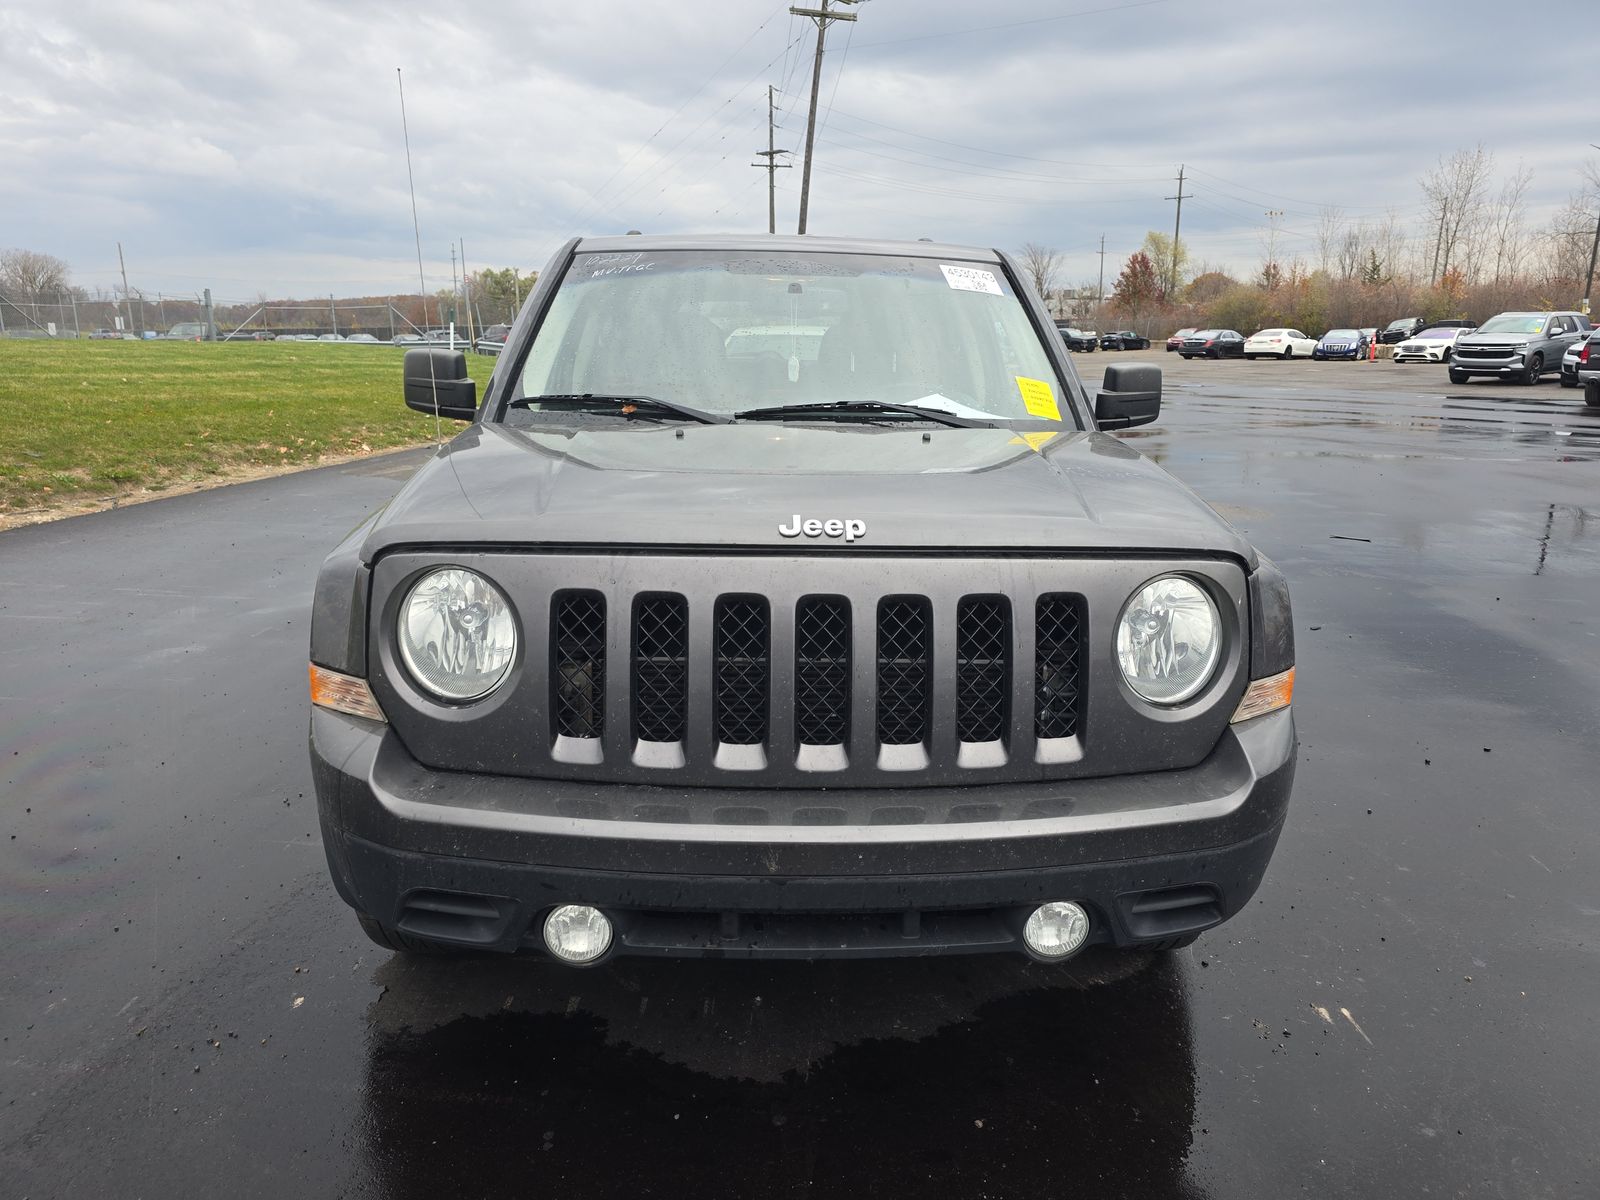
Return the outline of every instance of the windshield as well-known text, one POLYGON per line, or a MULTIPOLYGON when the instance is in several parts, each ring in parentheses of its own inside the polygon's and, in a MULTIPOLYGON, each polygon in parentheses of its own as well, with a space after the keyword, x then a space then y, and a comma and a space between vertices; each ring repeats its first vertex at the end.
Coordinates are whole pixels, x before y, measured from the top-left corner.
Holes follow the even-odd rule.
POLYGON ((1548 317, 1543 314, 1503 314, 1494 317, 1484 323, 1476 332, 1487 333, 1538 334, 1543 331, 1548 317))
POLYGON ((1415 318, 1404 318, 1390 322, 1386 328, 1389 330, 1397 330, 1407 328, 1415 324, 1415 318))
MULTIPOLYGON (((576 255, 536 336, 512 398, 526 402, 517 412, 541 413, 540 396, 647 395, 722 415, 787 405, 877 400, 1005 421, 1060 423, 1067 408, 1066 393, 1026 311, 998 265, 899 256, 790 252, 648 250, 576 255)), ((865 420, 907 419, 878 411, 865 420)), ((550 406, 571 419, 572 403, 550 406)))
POLYGON ((1418 339, 1429 340, 1452 340, 1464 331, 1455 327, 1444 327, 1440 328, 1430 328, 1416 335, 1418 339))
POLYGON ((1335 339, 1355 339, 1360 336, 1359 331, 1352 329, 1343 329, 1341 330, 1330 330, 1324 336, 1324 340, 1335 339))

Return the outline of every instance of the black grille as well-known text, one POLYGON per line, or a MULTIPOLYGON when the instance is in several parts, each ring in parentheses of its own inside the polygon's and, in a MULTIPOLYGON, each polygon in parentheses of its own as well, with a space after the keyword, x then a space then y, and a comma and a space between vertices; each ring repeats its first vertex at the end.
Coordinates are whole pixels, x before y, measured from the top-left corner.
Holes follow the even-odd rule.
POLYGON ((552 670, 553 706, 557 733, 574 738, 599 738, 604 728, 606 620, 605 600, 599 593, 590 591, 564 592, 556 598, 553 625, 552 670))
POLYGON ((1035 735, 1041 739, 1069 738, 1078 734, 1083 623, 1079 596, 1048 593, 1038 599, 1036 611, 1035 735))
POLYGON ((877 648, 877 737, 882 745, 913 745, 927 741, 929 700, 931 624, 926 600, 916 597, 895 597, 881 600, 878 611, 877 648))
POLYGON ((684 740, 687 685, 687 627, 685 599, 680 595, 649 594, 639 596, 635 601, 632 650, 633 660, 633 711, 636 738, 652 742, 679 742, 684 740))
POLYGON ((958 608, 956 640, 956 711, 957 739, 963 742, 991 742, 1005 738, 1008 726, 1007 711, 1010 688, 1010 632, 1009 605, 1003 597, 977 597, 962 598, 958 608))
POLYGON ((719 742, 738 745, 763 744, 767 739, 769 703, 770 638, 767 602, 763 598, 750 596, 726 596, 718 599, 715 616, 715 709, 716 737, 719 742))
POLYGON ((804 745, 839 745, 848 741, 850 717, 851 628, 849 602, 839 597, 817 597, 801 600, 796 613, 795 713, 797 743, 804 745))

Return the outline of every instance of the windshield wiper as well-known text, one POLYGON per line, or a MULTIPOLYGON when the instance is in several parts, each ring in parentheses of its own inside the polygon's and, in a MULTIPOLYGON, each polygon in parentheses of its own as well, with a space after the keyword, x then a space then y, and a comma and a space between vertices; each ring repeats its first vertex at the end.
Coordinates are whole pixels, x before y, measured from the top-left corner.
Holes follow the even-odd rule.
POLYGON ((734 414, 739 421, 755 421, 813 414, 845 413, 894 413, 916 416, 954 427, 971 428, 997 428, 994 421, 962 417, 943 410, 912 404, 873 400, 846 400, 827 402, 799 403, 766 408, 747 409, 734 414))
POLYGON ((551 402, 569 403, 576 407, 588 403, 617 408, 638 407, 673 413, 701 423, 712 424, 732 423, 733 417, 724 413, 714 413, 676 402, 646 395, 632 395, 597 393, 553 394, 518 398, 511 401, 509 407, 516 408, 551 402))

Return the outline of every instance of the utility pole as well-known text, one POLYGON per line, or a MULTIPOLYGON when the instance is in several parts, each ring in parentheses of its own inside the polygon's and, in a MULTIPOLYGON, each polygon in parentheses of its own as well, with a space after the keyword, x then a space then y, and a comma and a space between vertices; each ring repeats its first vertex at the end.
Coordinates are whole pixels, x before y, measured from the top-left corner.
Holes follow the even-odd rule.
POLYGON ((1179 242, 1181 227, 1181 208, 1183 200, 1192 196, 1185 194, 1183 188, 1186 168, 1182 163, 1177 179, 1178 187, 1177 194, 1165 198, 1177 202, 1174 233, 1171 255, 1171 270, 1169 275, 1167 292, 1170 296, 1177 289, 1179 242))
POLYGON ((338 334, 337 315, 335 304, 334 295, 330 293, 329 301, 330 305, 330 313, 332 332, 336 335, 338 334))
POLYGON ((128 328, 129 332, 134 332, 131 299, 128 286, 122 246, 119 240, 117 244, 119 259, 119 264, 123 285, 123 294, 127 309, 128 328))
POLYGON ((466 310, 469 346, 474 346, 476 342, 475 324, 466 259, 464 244, 464 239, 459 239, 461 252, 461 271, 464 302, 466 310))
POLYGON ((71 302, 75 338, 81 337, 81 331, 79 327, 79 319, 77 310, 75 293, 69 291, 68 295, 71 302))
POLYGON ((452 242, 451 249, 452 273, 452 307, 450 323, 454 323, 455 313, 459 300, 459 286, 456 268, 456 247, 452 242))
POLYGON ((1105 237, 1103 233, 1100 237, 1100 248, 1098 253, 1100 261, 1099 272, 1099 281, 1097 287, 1096 314, 1103 303, 1103 287, 1105 246, 1105 237))
POLYGON ((754 167, 767 170, 769 175, 769 234, 774 234, 776 229, 775 212, 775 169, 790 169, 791 164, 776 162, 776 156, 790 154, 788 150, 774 149, 774 87, 770 84, 768 88, 769 109, 768 118, 769 133, 768 150, 756 152, 758 156, 766 158, 767 162, 749 165, 754 167))
POLYGON ((204 291, 203 314, 204 324, 202 340, 209 342, 215 341, 214 309, 210 288, 206 287, 204 291))
MULTIPOLYGON (((829 0, 821 0, 821 9, 789 8, 790 14, 814 18, 818 31, 814 58, 812 83, 807 127, 797 233, 804 235, 807 230, 810 185, 816 120, 826 29, 831 21, 857 21, 857 16, 852 13, 829 12, 829 0)), ((836 3, 855 4, 860 0, 832 0, 836 3)))
MULTIPOLYGON (((1592 243, 1591 252, 1582 303, 1582 310, 1585 315, 1589 315, 1591 311, 1590 301, 1597 262, 1597 255, 1600 255, 1600 214, 1597 214, 1595 235, 1592 243)), ((1600 146, 1591 143, 1592 148, 1600 150, 1600 146)))
POLYGON ((1269 289, 1276 287, 1277 280, 1276 259, 1275 252, 1277 232, 1277 222, 1284 214, 1284 210, 1268 210, 1265 214, 1269 222, 1268 263, 1267 277, 1269 289))

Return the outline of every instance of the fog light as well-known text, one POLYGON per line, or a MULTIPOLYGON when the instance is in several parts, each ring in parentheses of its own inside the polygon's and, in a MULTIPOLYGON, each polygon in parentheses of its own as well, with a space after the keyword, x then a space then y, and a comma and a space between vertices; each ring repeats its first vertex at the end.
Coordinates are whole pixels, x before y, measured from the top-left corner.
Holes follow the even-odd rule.
POLYGON ((611 921, 597 909, 586 905, 563 905, 553 910, 546 918, 543 931, 546 947, 552 955, 564 962, 575 965, 591 964, 605 954, 612 941, 613 929, 611 921))
POLYGON ((1039 907, 1031 914, 1024 925, 1023 938, 1029 949, 1041 957, 1049 959, 1064 958, 1076 952, 1086 941, 1090 928, 1088 915, 1081 906, 1073 902, 1050 902, 1039 907))

